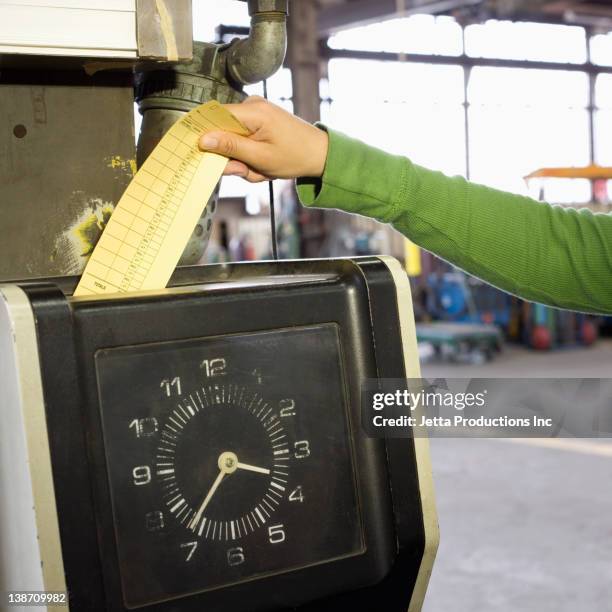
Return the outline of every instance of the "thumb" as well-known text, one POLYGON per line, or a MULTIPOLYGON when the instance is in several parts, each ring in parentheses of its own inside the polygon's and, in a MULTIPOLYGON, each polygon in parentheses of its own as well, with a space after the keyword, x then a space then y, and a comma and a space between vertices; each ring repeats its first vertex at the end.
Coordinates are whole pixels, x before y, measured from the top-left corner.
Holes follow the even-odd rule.
POLYGON ((236 159, 250 165, 258 158, 258 143, 246 137, 236 134, 228 132, 210 132, 202 136, 199 141, 199 146, 203 151, 213 152, 232 159, 236 159))

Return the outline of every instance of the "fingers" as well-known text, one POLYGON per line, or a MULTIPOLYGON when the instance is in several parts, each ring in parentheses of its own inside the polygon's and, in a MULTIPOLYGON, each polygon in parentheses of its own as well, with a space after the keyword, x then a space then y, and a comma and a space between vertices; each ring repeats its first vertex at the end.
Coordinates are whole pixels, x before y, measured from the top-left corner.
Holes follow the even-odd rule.
POLYGON ((252 183, 257 183, 270 180, 265 176, 252 170, 242 162, 231 160, 228 163, 224 172, 224 176, 238 176, 252 183))
POLYGON ((269 178, 262 175, 256 172, 250 170, 248 174, 245 178, 248 182, 253 183, 259 183, 264 182, 269 180, 269 178))
POLYGON ((227 132, 211 132, 202 136, 199 141, 199 145, 202 150, 217 153, 226 157, 239 160, 248 165, 254 165, 256 160, 261 156, 261 150, 262 144, 243 136, 227 132))
POLYGON ((248 174, 249 168, 244 163, 234 160, 230 160, 227 165, 224 172, 224 176, 239 176, 245 178, 248 174))

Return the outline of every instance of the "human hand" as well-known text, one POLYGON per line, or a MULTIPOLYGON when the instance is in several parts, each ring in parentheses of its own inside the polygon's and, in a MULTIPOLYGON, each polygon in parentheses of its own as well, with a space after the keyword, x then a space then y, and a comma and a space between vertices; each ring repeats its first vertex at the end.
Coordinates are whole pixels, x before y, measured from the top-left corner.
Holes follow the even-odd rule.
POLYGON ((199 145, 202 150, 216 153, 230 158, 224 174, 229 175, 240 176, 250 182, 256 183, 275 178, 289 179, 303 177, 321 177, 324 171, 328 149, 328 137, 327 133, 287 112, 283 109, 257 96, 252 96, 240 104, 223 105, 241 121, 252 134, 247 137, 227 132, 210 132, 201 137, 199 145))

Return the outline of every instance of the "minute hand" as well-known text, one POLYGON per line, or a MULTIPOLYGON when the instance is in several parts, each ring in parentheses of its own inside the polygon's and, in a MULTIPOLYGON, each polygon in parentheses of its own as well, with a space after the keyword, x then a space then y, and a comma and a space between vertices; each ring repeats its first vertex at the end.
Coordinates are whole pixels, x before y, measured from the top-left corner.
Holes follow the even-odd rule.
POLYGON ((263 468, 242 463, 238 462, 237 464, 237 468, 240 469, 253 472, 269 475, 271 473, 269 469, 263 468))
POLYGON ((203 502, 196 514, 193 518, 189 525, 193 529, 195 529, 199 522, 206 508, 220 484, 223 479, 225 475, 225 471, 220 471, 217 477, 203 502))

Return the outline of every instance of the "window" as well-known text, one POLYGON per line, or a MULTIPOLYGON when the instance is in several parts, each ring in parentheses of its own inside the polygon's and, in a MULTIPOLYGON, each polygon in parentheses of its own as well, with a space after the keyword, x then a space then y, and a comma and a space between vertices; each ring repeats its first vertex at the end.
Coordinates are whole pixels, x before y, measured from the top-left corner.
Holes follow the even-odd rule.
POLYGON ((597 35, 591 38, 591 58, 593 63, 602 66, 612 66, 612 32, 611 33, 597 35))
POLYGON ((612 74, 605 74, 598 77, 596 83, 596 103, 597 109, 595 117, 595 130, 596 138, 595 142, 596 150, 596 160, 598 164, 605 166, 612 166, 612 74))
POLYGON ((478 67, 473 69, 469 85, 469 99, 471 103, 504 106, 541 107, 556 107, 585 109, 588 105, 588 78, 585 73, 565 71, 505 68, 478 67))
POLYGON ((198 0, 192 3, 193 19, 193 30, 194 40, 206 42, 212 42, 216 40, 216 29, 219 24, 238 26, 249 26, 250 22, 247 3, 236 0, 225 0, 222 2, 211 2, 198 0))
POLYGON ((416 15, 411 17, 394 19, 361 27, 349 29, 332 36, 329 40, 329 46, 338 49, 357 49, 369 51, 382 51, 394 53, 414 53, 459 56, 462 52, 462 31, 458 23, 451 17, 435 17, 428 15, 416 15))
MULTIPOLYGON (((353 59, 334 59, 329 64, 329 82, 322 87, 322 116, 330 125, 388 151, 409 156, 414 162, 452 174, 465 174, 467 170, 466 150, 469 150, 470 178, 491 186, 522 194, 531 193, 523 177, 542 166, 584 166, 590 163, 589 77, 586 73, 574 71, 478 66, 471 70, 467 90, 469 142, 465 133, 464 84, 465 72, 458 57, 456 65, 438 65, 353 59)), ((489 21, 483 24, 468 26, 465 32, 466 52, 470 57, 577 64, 588 60, 586 31, 580 27, 532 23, 489 21)), ((425 15, 389 21, 346 31, 330 38, 330 47, 356 50, 461 55, 462 44, 461 27, 450 18, 436 18, 425 15)), ((581 203, 590 200, 591 192, 588 181, 550 181, 546 186, 546 195, 552 201, 562 203, 581 203)), ((598 97, 611 102, 601 103, 597 118, 599 135, 612 128, 612 76, 598 81, 598 97)), ((612 160, 612 140, 600 138, 598 158, 612 160)))
POLYGON ((331 61, 329 67, 329 92, 332 102, 330 106, 325 105, 322 110, 324 121, 334 128, 393 153, 409 156, 414 162, 444 171, 449 174, 465 174, 465 144, 463 100, 464 90, 462 68, 455 66, 435 66, 423 64, 338 59, 331 61))
POLYGON ((490 58, 568 63, 583 63, 587 61, 587 45, 585 29, 578 27, 522 22, 497 21, 492 20, 484 23, 467 27, 465 36, 466 44, 466 52, 469 56, 490 58))
MULTIPOLYGON (((588 90, 588 78, 586 74, 572 72, 480 67, 473 70, 469 85, 470 121, 471 179, 499 188, 522 194, 530 193, 522 177, 541 167, 588 165, 590 156, 589 141, 588 90)), ((563 181, 557 185, 553 182, 547 183, 546 197, 559 203, 587 202, 590 198, 590 187, 587 181, 563 181)))

